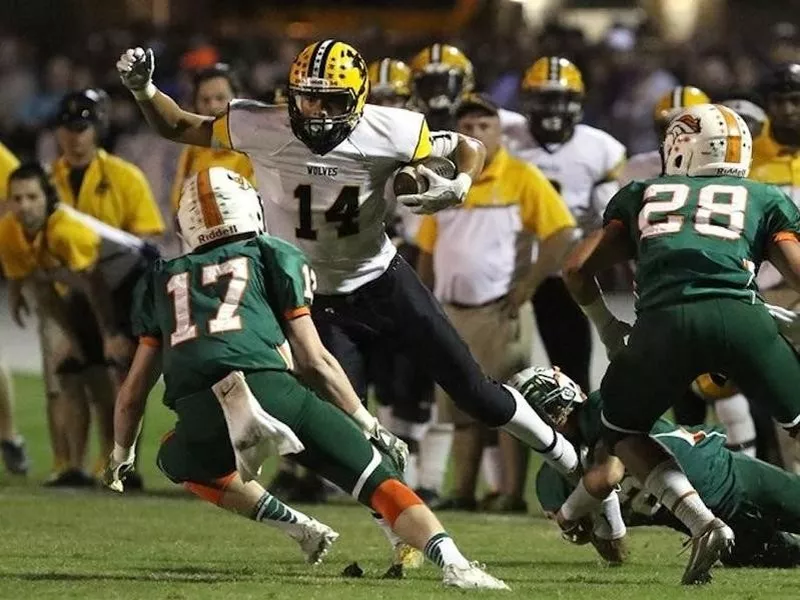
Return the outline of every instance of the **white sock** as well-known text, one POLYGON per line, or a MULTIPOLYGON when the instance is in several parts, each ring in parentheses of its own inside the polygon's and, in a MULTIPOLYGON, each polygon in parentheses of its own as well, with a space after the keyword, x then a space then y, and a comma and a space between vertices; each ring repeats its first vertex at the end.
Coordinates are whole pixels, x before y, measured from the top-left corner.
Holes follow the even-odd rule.
POLYGON ((644 488, 652 494, 686 526, 694 536, 698 536, 711 521, 715 518, 713 514, 703 502, 700 497, 678 465, 673 457, 654 468, 647 477, 644 483, 644 488))
POLYGON ((419 478, 419 487, 429 489, 441 493, 448 464, 453 437, 453 424, 442 423, 432 425, 420 445, 419 478))
POLYGON ((264 492, 254 508, 251 519, 272 526, 283 531, 293 537, 302 533, 304 525, 311 521, 310 517, 301 512, 296 510, 280 501, 280 500, 268 492, 264 492))
POLYGON ((388 522, 377 513, 372 513, 372 516, 375 523, 381 530, 384 534, 389 542, 392 548, 396 546, 400 543, 402 543, 402 539, 394 532, 388 522))
POLYGON ((461 568, 469 568, 469 562, 460 552, 452 539, 448 534, 443 532, 432 536, 425 545, 424 552, 425 556, 435 564, 441 568, 451 565, 461 568))
POLYGON ((623 537, 626 533, 626 526, 622 517, 620 504, 618 496, 616 492, 612 492, 607 498, 602 501, 601 505, 596 512, 596 516, 600 518, 594 518, 594 533, 598 538, 606 540, 615 540, 623 537))
POLYGON ((518 391, 507 385, 503 386, 510 393, 516 404, 516 410, 511 420, 502 427, 506 431, 537 452, 543 455, 549 463, 563 474, 568 475, 578 467, 578 457, 574 448, 561 434, 557 432, 539 416, 518 391))
POLYGON ((491 492, 498 492, 501 487, 503 465, 502 456, 498 445, 485 447, 483 451, 481 463, 481 471, 483 478, 491 492))
POLYGON ((752 457, 756 456, 756 429, 751 415, 748 400, 741 394, 735 394, 729 398, 718 400, 713 404, 719 421, 727 430, 727 444, 729 448, 752 457))
POLYGON ((388 429, 393 433, 398 434, 394 428, 395 425, 391 406, 386 406, 378 404, 376 411, 376 415, 381 424, 388 429))

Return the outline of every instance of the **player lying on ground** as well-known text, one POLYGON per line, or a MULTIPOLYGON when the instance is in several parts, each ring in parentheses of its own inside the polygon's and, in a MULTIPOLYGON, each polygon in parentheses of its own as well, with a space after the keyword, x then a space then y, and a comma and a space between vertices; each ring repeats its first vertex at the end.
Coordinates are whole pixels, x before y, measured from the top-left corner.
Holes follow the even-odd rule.
MULTIPOLYGON (((340 41, 326 40, 309 45, 296 57, 289 72, 289 106, 272 106, 250 101, 232 101, 225 116, 214 118, 186 112, 153 85, 154 58, 151 50, 128 49, 116 63, 122 82, 131 90, 151 126, 164 137, 181 143, 227 148, 247 153, 253 163, 259 187, 269 199, 265 207, 271 233, 293 242, 306 253, 320 280, 313 312, 314 321, 324 344, 338 360, 361 398, 366 397, 365 358, 380 344, 408 354, 419 368, 428 371, 463 411, 491 428, 503 428, 568 473, 580 467, 571 445, 546 424, 516 391, 486 377, 428 289, 397 252, 385 232, 386 199, 383 194, 388 180, 401 166, 431 157, 432 143, 424 116, 407 110, 366 104, 369 88, 366 63, 356 49, 340 41)), ((417 170, 431 182, 426 192, 401 196, 397 199, 417 213, 430 213, 462 203, 472 181, 482 170, 485 152, 479 141, 460 135, 454 157, 460 173, 451 181, 420 165, 417 170)), ((610 507, 619 513, 618 501, 610 507)))
MULTIPOLYGON (((800 532, 800 477, 740 452, 734 452, 726 447, 726 436, 722 427, 685 429, 661 417, 651 430, 650 435, 673 455, 706 505, 729 524, 737 538, 732 553, 722 553, 722 563, 729 566, 778 568, 800 566, 800 541, 791 534, 800 532)), ((628 526, 666 526, 688 534, 688 529, 629 474, 619 460, 605 452, 601 438, 601 414, 603 403, 599 390, 586 396, 574 382, 558 370, 531 368, 516 377, 515 382, 541 414, 546 416, 587 457, 584 474, 578 488, 547 464, 542 465, 536 478, 536 494, 543 509, 554 515, 560 526, 569 528, 584 518, 573 509, 584 491, 604 497, 604 491, 619 485, 624 517, 628 526)), ((620 562, 623 555, 604 555, 610 562, 620 562)))
POLYGON ((178 213, 180 233, 191 253, 169 261, 159 261, 141 280, 137 289, 133 317, 140 340, 129 377, 125 381, 116 406, 114 468, 108 480, 115 486, 131 457, 135 436, 149 392, 162 370, 166 381, 165 403, 178 414, 175 429, 162 441, 157 464, 172 481, 183 484, 193 493, 226 509, 280 527, 299 542, 312 561, 324 552, 336 536, 335 532, 282 504, 253 480, 274 443, 281 454, 297 454, 296 461, 332 481, 381 515, 403 541, 420 550, 444 571, 444 584, 465 588, 508 589, 503 583, 463 557, 434 515, 403 482, 396 463, 385 450, 397 452, 402 442, 385 430, 365 411, 337 361, 322 346, 310 316, 314 276, 301 251, 285 242, 263 234, 263 211, 258 194, 242 177, 217 166, 193 176, 185 186, 178 213), (320 399, 311 388, 335 403, 354 418, 320 399))
POLYGON ((753 143, 745 122, 728 107, 706 104, 685 109, 670 121, 663 146, 665 177, 630 184, 618 192, 605 211, 603 235, 573 252, 564 274, 571 293, 593 321, 612 358, 601 385, 603 436, 608 452, 617 455, 633 475, 692 532, 694 547, 682 583, 701 583, 710 579, 710 568, 733 541, 733 532, 707 508, 672 455, 648 435, 655 422, 700 374, 714 372, 734 378, 745 396, 768 407, 778 422, 795 436, 800 420, 800 362, 792 347, 780 334, 756 287, 755 273, 766 257, 800 290, 800 211, 778 188, 746 180, 753 143), (619 261, 636 260, 637 320, 633 330, 610 314, 594 276, 619 261))

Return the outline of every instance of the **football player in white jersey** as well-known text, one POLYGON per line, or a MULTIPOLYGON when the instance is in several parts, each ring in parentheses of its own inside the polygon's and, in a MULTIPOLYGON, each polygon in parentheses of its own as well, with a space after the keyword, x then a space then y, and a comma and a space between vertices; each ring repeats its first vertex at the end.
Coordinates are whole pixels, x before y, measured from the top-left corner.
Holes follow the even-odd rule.
MULTIPOLYGON (((462 410, 491 427, 501 427, 543 453, 559 470, 573 473, 579 466, 573 447, 537 414, 518 391, 486 378, 435 300, 406 262, 396 256, 395 248, 385 234, 385 183, 401 165, 423 159, 431 154, 430 134, 423 115, 406 110, 365 104, 369 89, 366 63, 355 49, 340 41, 326 40, 309 45, 296 58, 289 73, 288 108, 235 100, 223 116, 211 119, 185 111, 153 85, 154 58, 151 50, 128 49, 116 63, 123 83, 131 90, 149 123, 162 135, 177 142, 206 146, 224 146, 249 154, 260 186, 277 171, 284 195, 265 199, 265 211, 270 233, 294 243, 307 254, 317 274, 317 294, 312 313, 325 345, 339 360, 358 392, 364 381, 364 355, 377 345, 391 345, 413 357, 421 369, 428 370, 462 410)), ((478 141, 462 135, 454 156, 460 172, 454 180, 448 180, 419 165, 418 171, 430 180, 428 191, 398 198, 417 212, 431 212, 460 203, 483 166, 485 151, 478 141)))
MULTIPOLYGON (((618 189, 616 178, 625 161, 625 147, 606 132, 581 123, 585 90, 582 75, 576 66, 565 58, 552 56, 538 59, 525 73, 521 85, 520 106, 527 120, 527 128, 514 113, 501 115, 509 148, 519 157, 537 166, 560 192, 586 237, 601 227, 604 208, 618 189)), ((591 355, 591 333, 589 322, 571 298, 560 277, 555 276, 543 282, 534 296, 534 310, 540 335, 547 351, 550 361, 582 386, 589 385, 589 371, 591 355)))
MULTIPOLYGON (((676 86, 660 98, 654 108, 654 124, 657 131, 659 140, 664 140, 664 133, 671 118, 683 109, 692 106, 709 103, 711 99, 701 90, 692 86, 676 86)), ((631 157, 620 172, 618 179, 619 184, 622 188, 633 180, 646 180, 657 177, 661 174, 663 169, 660 150, 653 151, 637 154, 631 157)))

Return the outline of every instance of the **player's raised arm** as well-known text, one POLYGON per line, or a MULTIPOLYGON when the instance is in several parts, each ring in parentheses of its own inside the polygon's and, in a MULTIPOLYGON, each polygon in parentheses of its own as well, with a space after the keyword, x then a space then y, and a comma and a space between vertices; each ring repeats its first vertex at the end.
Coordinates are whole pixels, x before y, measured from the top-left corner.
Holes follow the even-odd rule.
POLYGON ((131 91, 149 124, 162 136, 177 142, 208 147, 212 145, 214 119, 186 111, 180 108, 173 99, 158 90, 153 83, 154 61, 153 50, 138 48, 125 50, 116 65, 123 84, 131 91))

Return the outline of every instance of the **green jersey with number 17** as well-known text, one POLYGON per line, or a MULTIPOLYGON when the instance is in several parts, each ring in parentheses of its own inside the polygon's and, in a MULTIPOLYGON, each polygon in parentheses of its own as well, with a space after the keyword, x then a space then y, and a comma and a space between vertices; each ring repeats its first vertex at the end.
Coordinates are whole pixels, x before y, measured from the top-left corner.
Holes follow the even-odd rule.
POLYGON ((755 281, 755 274, 765 256, 768 244, 785 236, 797 237, 800 233, 800 211, 777 187, 735 177, 707 177, 666 176, 641 182, 633 182, 619 191, 607 207, 604 218, 605 226, 622 226, 635 251, 637 311, 705 298, 730 297, 753 303, 761 301, 755 281))
POLYGON ((143 343, 161 346, 163 369, 166 387, 164 403, 173 408, 176 399, 207 389, 234 370, 291 370, 291 353, 281 326, 287 320, 309 313, 315 278, 301 251, 293 246, 276 238, 263 235, 243 241, 227 243, 202 252, 195 252, 167 261, 160 260, 142 277, 135 292, 132 318, 135 333, 143 343))

